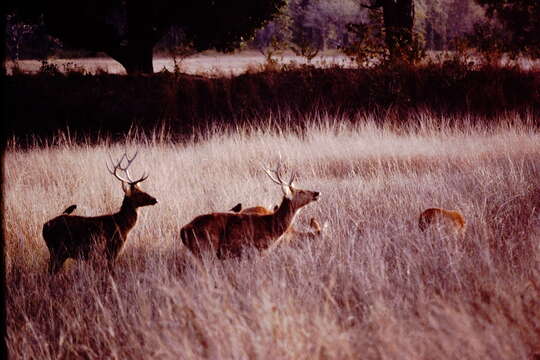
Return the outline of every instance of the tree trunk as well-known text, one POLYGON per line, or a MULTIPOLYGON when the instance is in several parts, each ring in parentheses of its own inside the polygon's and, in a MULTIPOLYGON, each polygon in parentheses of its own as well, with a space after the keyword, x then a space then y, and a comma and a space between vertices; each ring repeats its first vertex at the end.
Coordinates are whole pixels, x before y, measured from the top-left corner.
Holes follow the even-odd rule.
POLYGON ((128 74, 153 74, 153 44, 146 42, 139 42, 133 44, 112 49, 107 49, 107 54, 120 63, 125 69, 128 74))
POLYGON ((396 59, 402 56, 403 54, 412 43, 413 26, 414 22, 414 0, 382 0, 383 13, 383 17, 385 32, 385 41, 389 51, 391 59, 396 59))
POLYGON ((138 73, 147 74, 152 74, 154 70, 153 69, 153 45, 147 44, 133 44, 135 45, 128 46, 126 50, 127 55, 120 63, 125 67, 127 74, 134 74, 138 73))
POLYGON ((109 55, 122 64, 128 74, 152 74, 154 70, 152 61, 153 59, 153 49, 155 45, 168 30, 171 26, 165 23, 161 24, 148 20, 151 13, 148 2, 136 1, 126 1, 127 44, 108 51, 109 55))

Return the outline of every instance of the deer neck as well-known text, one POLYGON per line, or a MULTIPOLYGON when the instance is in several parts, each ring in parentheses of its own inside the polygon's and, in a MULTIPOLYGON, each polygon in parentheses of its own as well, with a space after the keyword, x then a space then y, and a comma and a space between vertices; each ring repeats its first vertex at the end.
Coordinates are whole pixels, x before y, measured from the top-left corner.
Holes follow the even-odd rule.
POLYGON ((280 235, 286 232, 292 223, 296 214, 298 209, 294 208, 293 204, 291 200, 285 197, 284 196, 282 202, 279 207, 276 211, 273 216, 273 221, 272 228, 275 235, 280 235))
POLYGON ((124 196, 123 202, 119 212, 115 214, 116 222, 123 230, 128 231, 134 226, 137 220, 137 208, 128 196, 124 196))

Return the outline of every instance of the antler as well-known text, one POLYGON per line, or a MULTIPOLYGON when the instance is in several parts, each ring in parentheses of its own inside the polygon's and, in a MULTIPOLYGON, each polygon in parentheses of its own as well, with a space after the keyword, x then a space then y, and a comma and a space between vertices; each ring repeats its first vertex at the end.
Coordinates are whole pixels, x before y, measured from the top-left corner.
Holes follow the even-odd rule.
POLYGON ((138 149, 131 159, 125 151, 117 162, 114 162, 110 154, 109 155, 113 169, 109 168, 108 162, 106 165, 109 172, 119 180, 127 183, 131 185, 134 185, 147 179, 148 175, 144 174, 140 179, 136 180, 132 180, 128 169, 138 154, 138 149), (127 179, 124 178, 118 175, 117 172, 119 170, 123 171, 126 175, 127 179), (122 164, 125 158, 127 164, 123 168, 122 164))
POLYGON ((277 168, 275 169, 277 170, 270 170, 264 167, 263 168, 263 169, 273 182, 281 186, 292 186, 294 180, 296 176, 296 172, 293 172, 290 179, 288 183, 282 180, 280 173, 281 167, 281 163, 279 163, 277 168), (274 178, 274 175, 271 174, 276 174, 274 178))

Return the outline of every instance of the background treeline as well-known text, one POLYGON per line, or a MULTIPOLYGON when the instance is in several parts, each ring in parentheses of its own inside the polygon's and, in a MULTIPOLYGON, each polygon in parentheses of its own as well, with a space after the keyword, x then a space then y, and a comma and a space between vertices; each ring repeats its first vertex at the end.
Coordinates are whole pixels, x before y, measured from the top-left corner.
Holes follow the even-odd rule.
MULTIPOLYGON (((69 16, 61 11, 71 4, 68 0, 58 0, 39 4, 11 1, 12 14, 7 16, 8 38, 28 39, 41 46, 32 47, 35 58, 40 50, 46 54, 55 48, 67 51, 66 43, 76 45, 88 54, 105 53, 124 67, 128 76, 103 73, 89 74, 82 69, 61 69, 45 61, 38 74, 26 74, 16 67, 6 81, 5 133, 20 138, 51 136, 67 129, 83 136, 120 135, 135 127, 148 131, 164 128, 181 137, 190 136, 209 126, 236 126, 264 121, 301 128, 312 113, 342 114, 355 120, 360 112, 380 113, 385 122, 407 123, 411 112, 427 110, 439 114, 459 114, 469 118, 497 119, 496 115, 510 111, 526 115, 536 123, 540 117, 540 72, 523 64, 527 58, 540 59, 540 45, 537 34, 540 29, 540 3, 535 0, 365 0, 239 0, 233 1, 203 0, 193 3, 162 0, 153 2, 86 0, 81 3, 86 11, 71 9, 69 16), (161 51, 177 58, 205 50, 232 51, 240 48, 257 48, 268 57, 265 65, 239 76, 193 76, 182 74, 181 70, 154 72, 153 55, 161 51), (308 62, 321 50, 338 49, 354 60, 351 67, 315 67, 308 62), (307 65, 282 64, 273 56, 285 49, 291 49, 308 60, 307 65), (426 55, 426 49, 449 49, 453 51, 426 55), (57 34, 61 41, 47 34, 57 34)), ((14 48, 19 59, 25 47, 17 39, 14 48)))
MULTIPOLYGON (((290 0, 281 10, 277 17, 266 24, 262 29, 258 30, 254 38, 243 45, 245 49, 259 50, 264 53, 285 48, 301 48, 307 40, 317 50, 341 49, 352 45, 356 39, 347 26, 352 23, 372 23, 377 21, 363 5, 363 1, 351 0, 290 0)), ((414 30, 423 41, 427 49, 434 50, 454 49, 455 40, 472 31, 476 24, 486 23, 485 11, 473 0, 415 0, 415 19, 414 30)), ((59 39, 49 35, 45 24, 37 19, 32 22, 23 21, 14 14, 8 14, 6 20, 6 54, 9 59, 44 59, 48 57, 63 57, 70 58, 103 55, 94 51, 68 47, 59 39)), ((178 50, 184 46, 183 31, 178 27, 173 27, 155 47, 155 52, 169 55, 172 50, 178 50)))
MULTIPOLYGON (((248 45, 253 48, 264 50, 272 47, 272 40, 288 44, 294 49, 302 46, 303 42, 307 41, 319 50, 338 49, 345 49, 353 45, 356 39, 350 28, 349 24, 376 24, 378 20, 365 5, 368 1, 346 0, 291 0, 288 5, 277 19, 272 21, 257 33, 255 40, 248 45)), ((415 0, 414 4, 415 10, 414 31, 421 39, 426 49, 433 50, 441 50, 454 49, 456 40, 473 31, 475 24, 481 24, 487 21, 484 10, 473 0, 415 0)))

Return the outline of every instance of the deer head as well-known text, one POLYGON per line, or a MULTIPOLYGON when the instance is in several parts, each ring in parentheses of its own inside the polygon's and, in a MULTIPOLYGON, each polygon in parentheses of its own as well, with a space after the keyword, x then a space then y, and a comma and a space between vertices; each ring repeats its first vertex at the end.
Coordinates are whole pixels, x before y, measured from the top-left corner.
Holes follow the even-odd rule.
POLYGON ((271 170, 264 168, 263 169, 273 182, 280 186, 284 195, 284 197, 291 201, 294 208, 298 209, 310 203, 319 199, 320 192, 299 189, 295 187, 294 180, 297 175, 293 172, 288 182, 283 181, 281 174, 281 164, 279 164, 276 170, 271 170))
POLYGON ((129 167, 132 163, 138 154, 138 150, 131 158, 125 152, 116 163, 111 157, 112 170, 107 163, 107 168, 112 175, 121 182, 123 190, 127 199, 129 199, 134 207, 138 207, 157 204, 157 200, 153 197, 141 189, 139 184, 148 178, 148 175, 143 174, 143 176, 137 180, 132 179, 129 173, 129 167), (124 172, 126 178, 119 175, 118 171, 124 172), (122 166, 125 159, 126 165, 122 166))

